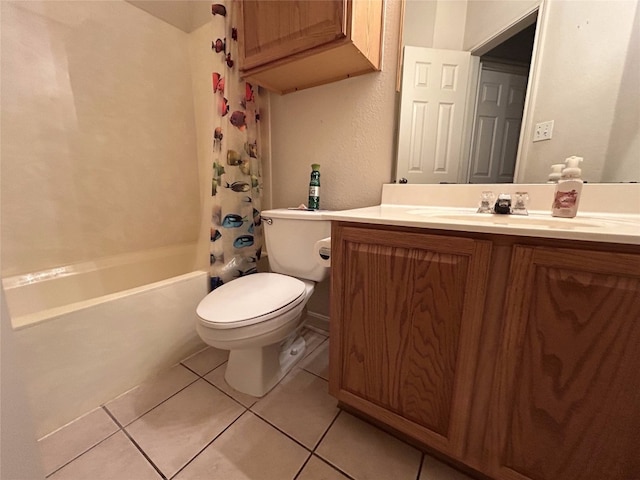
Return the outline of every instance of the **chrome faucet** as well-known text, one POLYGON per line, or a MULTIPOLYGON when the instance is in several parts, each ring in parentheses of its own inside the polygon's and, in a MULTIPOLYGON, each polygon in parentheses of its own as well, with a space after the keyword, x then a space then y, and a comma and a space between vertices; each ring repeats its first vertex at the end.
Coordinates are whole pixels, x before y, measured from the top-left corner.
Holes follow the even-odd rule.
POLYGON ((499 194, 494 206, 494 214, 511 214, 511 194, 503 194, 499 194))
POLYGON ((505 214, 528 215, 526 204, 529 198, 527 192, 516 192, 514 196, 515 198, 513 204, 511 194, 501 193, 498 196, 497 200, 493 203, 495 196, 493 192, 489 191, 483 191, 481 194, 481 201, 477 213, 505 214))

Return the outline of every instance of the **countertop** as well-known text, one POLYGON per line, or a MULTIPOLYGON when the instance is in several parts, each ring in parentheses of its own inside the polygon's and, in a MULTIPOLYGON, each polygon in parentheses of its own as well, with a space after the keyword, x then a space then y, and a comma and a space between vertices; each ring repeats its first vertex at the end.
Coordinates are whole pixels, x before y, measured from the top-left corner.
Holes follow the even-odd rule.
MULTIPOLYGON (((433 203, 438 203, 438 199, 447 197, 447 185, 421 186, 413 189, 417 194, 414 198, 396 194, 405 187, 396 185, 384 185, 381 205, 341 211, 325 212, 324 217, 331 220, 382 225, 389 225, 446 230, 510 235, 640 245, 640 213, 615 213, 600 211, 579 211, 575 218, 553 218, 549 210, 529 210, 529 216, 514 215, 484 214, 476 213, 477 206, 470 207, 431 205, 424 199, 434 199, 433 203), (408 203, 402 204, 393 204, 396 198, 408 203)), ((464 192, 468 198, 463 199, 464 205, 474 204, 479 191, 496 187, 496 191, 504 192, 505 186, 470 185, 464 192)), ((596 196, 603 192, 591 185, 582 194, 588 193, 587 205, 601 205, 596 196)), ((630 201, 634 204, 627 212, 635 210, 638 185, 634 185, 631 189, 627 188, 632 194, 630 201)), ((459 201, 462 186, 457 185, 454 190, 459 201)), ((604 192, 610 201, 611 187, 606 186, 604 192)), ((549 187, 544 185, 545 196, 549 187)), ((513 187, 522 190, 522 186, 513 187)), ((529 187, 535 192, 535 188, 529 187)))

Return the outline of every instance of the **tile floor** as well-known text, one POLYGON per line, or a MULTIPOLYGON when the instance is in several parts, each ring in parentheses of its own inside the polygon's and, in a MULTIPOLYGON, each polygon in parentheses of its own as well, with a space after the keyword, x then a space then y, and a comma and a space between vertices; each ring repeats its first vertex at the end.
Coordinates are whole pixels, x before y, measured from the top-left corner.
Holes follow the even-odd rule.
POLYGON ((466 480, 470 478, 378 429, 337 408, 337 401, 327 393, 328 338, 318 332, 306 330, 307 349, 305 358, 265 397, 257 398, 234 391, 224 381, 227 352, 209 348, 197 353, 169 370, 40 440, 43 462, 48 478, 81 480, 206 479, 245 480, 314 480, 327 479, 384 480, 466 480))

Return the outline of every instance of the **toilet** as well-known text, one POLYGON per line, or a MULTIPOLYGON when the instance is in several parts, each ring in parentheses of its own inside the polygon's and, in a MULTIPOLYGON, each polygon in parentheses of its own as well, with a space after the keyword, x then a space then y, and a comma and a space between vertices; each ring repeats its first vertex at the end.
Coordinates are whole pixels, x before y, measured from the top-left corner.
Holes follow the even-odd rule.
POLYGON ((314 254, 315 242, 330 236, 331 224, 321 211, 275 209, 262 212, 267 252, 271 273, 257 273, 241 277, 219 287, 207 295, 197 307, 197 331, 204 342, 216 348, 230 351, 225 376, 227 383, 236 390, 257 397, 265 396, 304 355, 306 344, 300 333, 303 323, 303 310, 314 289, 315 283, 325 279, 330 269, 322 265, 318 256, 314 254))

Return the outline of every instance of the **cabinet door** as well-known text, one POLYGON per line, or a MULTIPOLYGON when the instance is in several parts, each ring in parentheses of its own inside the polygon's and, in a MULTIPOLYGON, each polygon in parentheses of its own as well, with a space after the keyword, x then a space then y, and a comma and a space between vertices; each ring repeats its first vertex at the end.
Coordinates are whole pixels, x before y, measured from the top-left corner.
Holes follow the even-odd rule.
POLYGON ((246 70, 294 55, 309 49, 346 37, 346 0, 286 0, 282 1, 242 0, 240 10, 242 31, 240 37, 240 70, 246 70))
POLYGON ((335 225, 332 234, 332 297, 330 390, 339 400, 426 444, 460 458, 469 406, 491 248, 490 243, 466 238, 335 225))
POLYGON ((501 479, 572 480, 640 479, 640 276, 640 256, 586 251, 516 246, 512 255, 511 281, 506 300, 502 345, 496 371, 492 421, 495 427, 486 444, 490 449, 494 476, 501 479))

